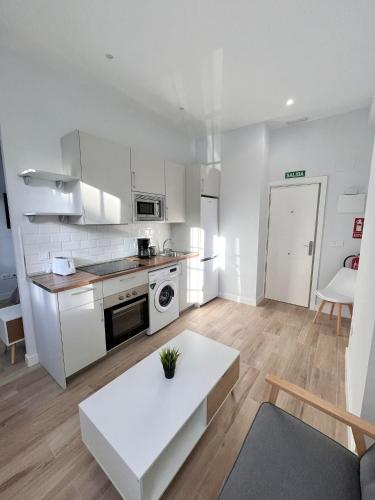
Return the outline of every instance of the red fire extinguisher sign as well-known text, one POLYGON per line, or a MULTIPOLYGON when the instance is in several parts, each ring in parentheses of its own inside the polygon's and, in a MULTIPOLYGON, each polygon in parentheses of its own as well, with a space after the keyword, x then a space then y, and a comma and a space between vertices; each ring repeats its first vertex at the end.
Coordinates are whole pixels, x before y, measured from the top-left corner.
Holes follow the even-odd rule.
POLYGON ((353 233, 353 238, 358 239, 362 239, 363 230, 364 224, 364 218, 362 217, 357 217, 359 218, 355 218, 354 222, 353 233))

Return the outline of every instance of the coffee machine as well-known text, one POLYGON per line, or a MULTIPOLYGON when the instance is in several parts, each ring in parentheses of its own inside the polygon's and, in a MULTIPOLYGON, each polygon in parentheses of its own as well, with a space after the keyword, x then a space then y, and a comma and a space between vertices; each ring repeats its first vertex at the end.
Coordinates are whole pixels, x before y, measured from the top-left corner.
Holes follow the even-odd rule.
POLYGON ((150 239, 148 238, 138 238, 138 257, 141 258, 149 258, 150 256, 150 252, 149 248, 150 244, 150 239))

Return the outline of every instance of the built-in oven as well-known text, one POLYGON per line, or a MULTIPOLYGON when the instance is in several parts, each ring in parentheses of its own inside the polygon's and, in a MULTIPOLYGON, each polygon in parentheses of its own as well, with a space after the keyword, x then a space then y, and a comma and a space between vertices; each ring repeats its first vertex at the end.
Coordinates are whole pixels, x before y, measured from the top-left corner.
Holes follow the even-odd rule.
POLYGON ((160 195, 146 194, 138 193, 134 193, 134 213, 135 221, 164 221, 164 196, 160 195))
POLYGON ((142 332, 147 330, 149 326, 148 293, 148 284, 142 285, 104 298, 104 309, 105 327, 106 345, 107 351, 132 338, 142 332))

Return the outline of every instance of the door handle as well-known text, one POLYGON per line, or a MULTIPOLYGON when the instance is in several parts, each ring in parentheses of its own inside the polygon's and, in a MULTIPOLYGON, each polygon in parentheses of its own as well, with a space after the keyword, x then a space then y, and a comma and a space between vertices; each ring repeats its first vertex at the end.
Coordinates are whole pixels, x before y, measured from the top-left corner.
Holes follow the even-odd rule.
POLYGON ((313 252, 314 244, 315 243, 311 240, 308 242, 310 243, 303 245, 308 248, 308 255, 311 256, 313 252))
POLYGON ((133 188, 134 190, 136 186, 136 182, 135 175, 136 175, 135 171, 132 171, 132 180, 133 188))

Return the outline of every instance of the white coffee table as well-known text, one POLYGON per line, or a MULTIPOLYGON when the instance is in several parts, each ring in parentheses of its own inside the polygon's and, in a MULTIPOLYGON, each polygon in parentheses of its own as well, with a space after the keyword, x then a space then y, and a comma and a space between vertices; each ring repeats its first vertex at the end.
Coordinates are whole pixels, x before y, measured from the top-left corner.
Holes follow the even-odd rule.
POLYGON ((178 347, 182 353, 177 365, 175 377, 171 380, 165 379, 157 350, 107 385, 79 404, 80 423, 83 441, 121 495, 128 500, 146 500, 159 498, 165 490, 204 432, 213 417, 239 378, 239 351, 189 330, 186 330, 166 344, 178 347))

